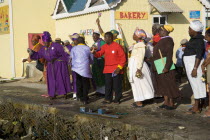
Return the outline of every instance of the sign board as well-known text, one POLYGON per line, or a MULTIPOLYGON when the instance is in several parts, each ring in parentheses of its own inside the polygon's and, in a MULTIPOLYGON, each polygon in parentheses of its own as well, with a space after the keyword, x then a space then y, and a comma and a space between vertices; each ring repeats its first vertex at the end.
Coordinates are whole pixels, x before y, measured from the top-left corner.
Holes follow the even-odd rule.
POLYGON ((138 11, 134 12, 130 12, 126 11, 128 12, 122 11, 116 11, 115 14, 115 19, 122 20, 144 20, 148 19, 148 13, 146 12, 140 12, 138 11))
POLYGON ((85 30, 80 30, 80 34, 89 35, 93 35, 94 30, 92 29, 87 29, 85 30))
MULTIPOLYGON (((29 48, 32 49, 33 48, 32 41, 31 42, 33 35, 40 35, 41 38, 42 36, 44 34, 40 33, 29 33, 28 36, 28 40, 29 48)), ((42 39, 40 39, 39 43, 40 42, 42 44, 43 44, 42 41, 42 39)))
POLYGON ((199 10, 195 11, 197 10, 193 11, 190 11, 189 15, 190 17, 190 19, 200 19, 200 11, 199 10))
POLYGON ((9 20, 9 6, 2 6, 4 7, 0 7, 0 35, 3 34, 9 34, 10 33, 9 20))

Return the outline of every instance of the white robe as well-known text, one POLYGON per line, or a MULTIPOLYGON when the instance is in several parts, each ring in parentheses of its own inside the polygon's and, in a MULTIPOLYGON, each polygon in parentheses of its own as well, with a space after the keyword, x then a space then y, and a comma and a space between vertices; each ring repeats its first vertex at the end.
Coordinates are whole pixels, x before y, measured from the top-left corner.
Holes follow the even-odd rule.
POLYGON ((128 63, 129 72, 128 77, 131 84, 132 89, 134 98, 135 103, 136 102, 154 98, 154 90, 151 78, 151 74, 148 65, 144 62, 145 50, 145 44, 142 42, 138 42, 140 43, 135 44, 132 50, 132 53, 128 63), (137 78, 136 75, 136 73, 137 69, 141 69, 143 75, 141 78, 137 78))
POLYGON ((197 70, 197 77, 195 78, 191 76, 192 71, 194 67, 196 56, 197 55, 193 55, 191 56, 184 56, 183 59, 185 66, 186 71, 188 79, 189 79, 190 85, 191 85, 195 100, 196 99, 205 98, 206 96, 206 89, 205 82, 202 82, 201 77, 202 77, 202 73, 201 64, 203 63, 203 59, 201 62, 197 70))

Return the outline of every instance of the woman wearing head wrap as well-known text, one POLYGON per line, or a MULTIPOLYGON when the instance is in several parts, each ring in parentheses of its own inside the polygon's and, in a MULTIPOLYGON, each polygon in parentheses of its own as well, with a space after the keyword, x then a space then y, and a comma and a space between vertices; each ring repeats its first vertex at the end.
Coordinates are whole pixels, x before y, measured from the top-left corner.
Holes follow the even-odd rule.
POLYGON ((148 66, 144 61, 146 46, 144 42, 147 37, 147 36, 144 30, 140 29, 137 28, 134 33, 133 38, 133 39, 138 43, 134 45, 132 49, 131 56, 129 59, 128 65, 129 81, 131 84, 132 89, 135 103, 134 101, 133 106, 136 107, 143 107, 143 101, 150 99, 152 99, 154 96, 154 90, 151 78, 151 74, 148 66))
POLYGON ((186 47, 184 52, 184 56, 183 59, 186 71, 187 76, 189 81, 192 88, 193 94, 194 94, 195 102, 194 106, 189 110, 188 114, 200 113, 201 109, 200 99, 205 98, 206 96, 206 92, 205 81, 204 83, 201 79, 202 75, 201 63, 203 62, 203 57, 205 52, 205 48, 204 37, 202 34, 202 32, 204 28, 203 24, 198 20, 195 20, 190 23, 189 32, 189 34, 191 38, 187 44, 186 42, 186 47))
POLYGON ((154 46, 159 42, 161 38, 159 34, 159 30, 161 26, 160 24, 155 23, 155 25, 154 23, 152 27, 153 39, 153 46, 154 46))
POLYGON ((173 55, 173 51, 174 45, 173 39, 168 35, 175 29, 171 26, 169 25, 165 25, 161 27, 159 33, 161 37, 161 39, 156 45, 154 48, 153 53, 153 59, 154 61, 161 58, 160 55, 160 51, 162 55, 162 57, 166 57, 166 63, 162 74, 158 74, 153 62, 153 70, 155 78, 155 89, 156 95, 160 96, 164 96, 164 104, 160 106, 160 108, 164 108, 170 110, 175 109, 174 103, 173 99, 179 97, 179 90, 176 84, 175 75, 175 71, 173 70, 170 71, 170 69, 173 63, 172 59, 173 55))
POLYGON ((61 45, 57 43, 53 43, 49 32, 44 32, 42 36, 42 40, 44 44, 44 47, 41 48, 39 52, 35 52, 29 49, 28 50, 31 59, 36 60, 42 58, 44 58, 47 62, 47 79, 48 89, 48 93, 51 99, 53 99, 57 96, 56 95, 65 95, 70 92, 71 92, 69 75, 68 68, 68 57, 66 53, 61 45))
POLYGON ((78 38, 81 36, 77 33, 73 33, 75 34, 69 35, 70 39, 74 42, 71 43, 72 46, 77 46, 78 42, 78 38))

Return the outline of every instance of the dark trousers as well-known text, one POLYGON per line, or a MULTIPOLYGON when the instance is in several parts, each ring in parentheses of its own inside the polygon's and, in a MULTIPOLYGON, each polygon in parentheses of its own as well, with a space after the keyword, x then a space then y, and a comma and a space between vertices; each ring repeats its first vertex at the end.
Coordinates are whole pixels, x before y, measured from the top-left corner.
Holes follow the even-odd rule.
POLYGON ((177 77, 176 75, 178 82, 182 83, 181 82, 181 80, 183 73, 183 67, 176 67, 177 73, 177 77))
POLYGON ((118 75, 114 77, 113 78, 111 73, 110 73, 106 74, 105 75, 105 99, 108 101, 112 101, 113 99, 113 91, 115 91, 115 100, 113 101, 119 102, 122 97, 122 74, 118 74, 118 75))
POLYGON ((77 98, 78 98, 82 101, 87 101, 88 99, 88 94, 90 86, 90 83, 89 78, 83 77, 77 73, 76 74, 76 82, 77 94, 77 98))

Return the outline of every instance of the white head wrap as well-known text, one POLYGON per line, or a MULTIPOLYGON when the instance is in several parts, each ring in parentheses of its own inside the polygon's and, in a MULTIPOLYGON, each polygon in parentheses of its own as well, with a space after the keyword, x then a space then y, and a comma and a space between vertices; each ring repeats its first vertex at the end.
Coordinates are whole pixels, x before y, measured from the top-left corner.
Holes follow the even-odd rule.
POLYGON ((190 23, 190 28, 195 31, 198 32, 203 32, 204 26, 199 20, 195 20, 190 23))
POLYGON ((99 31, 95 31, 93 32, 100 35, 100 32, 99 31))

